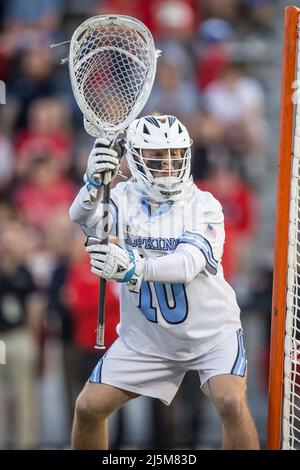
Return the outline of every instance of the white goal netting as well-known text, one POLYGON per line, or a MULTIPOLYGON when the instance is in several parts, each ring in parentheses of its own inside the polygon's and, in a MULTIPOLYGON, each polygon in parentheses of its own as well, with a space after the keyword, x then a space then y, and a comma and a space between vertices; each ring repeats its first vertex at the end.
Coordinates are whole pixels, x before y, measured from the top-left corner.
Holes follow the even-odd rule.
MULTIPOLYGON (((289 450, 300 449, 300 202, 299 198, 300 192, 300 169, 299 167, 300 155, 300 55, 298 52, 297 69, 296 92, 294 95, 296 104, 295 109, 295 119, 294 140, 292 160, 291 198, 290 205, 289 230, 288 261, 287 293, 286 304, 285 339, 284 350, 284 393, 283 408, 282 447, 289 450)), ((298 42, 298 51, 300 51, 300 39, 298 42)))

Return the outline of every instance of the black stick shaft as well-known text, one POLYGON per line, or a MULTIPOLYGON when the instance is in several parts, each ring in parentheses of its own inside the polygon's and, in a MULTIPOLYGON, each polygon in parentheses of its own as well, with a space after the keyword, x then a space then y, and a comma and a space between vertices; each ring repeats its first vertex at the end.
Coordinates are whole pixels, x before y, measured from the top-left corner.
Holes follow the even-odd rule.
MULTIPOLYGON (((95 349, 105 349, 104 339, 105 329, 105 313, 106 291, 106 279, 102 278, 100 280, 98 303, 98 318, 97 325, 96 342, 95 349)), ((104 236, 102 241, 104 244, 108 244, 108 237, 109 215, 110 191, 110 184, 105 184, 103 188, 103 222, 104 236)))

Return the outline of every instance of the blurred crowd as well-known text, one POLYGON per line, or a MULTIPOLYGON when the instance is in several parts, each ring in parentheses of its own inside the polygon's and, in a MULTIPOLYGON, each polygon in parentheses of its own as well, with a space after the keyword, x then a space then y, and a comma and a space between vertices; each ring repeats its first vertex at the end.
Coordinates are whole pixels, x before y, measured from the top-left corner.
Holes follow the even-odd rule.
MULTIPOLYGON (((50 44, 69 40, 74 29, 87 17, 105 13, 128 14, 141 20, 152 30, 157 48, 162 50, 153 91, 143 113, 159 112, 176 115, 189 129, 193 142, 192 172, 198 187, 212 193, 222 203, 225 215, 226 239, 223 262, 226 279, 235 286, 245 273, 249 275, 248 291, 250 301, 265 295, 263 307, 268 315, 272 273, 264 271, 257 275, 249 272, 253 255, 253 246, 260 229, 259 198, 269 136, 265 112, 266 88, 256 76, 255 69, 239 52, 239 45, 248 41, 272 41, 274 1, 266 0, 153 0, 149 2, 134 0, 90 0, 85 2, 66 0, 7 0, 0 3, 0 78, 6 85, 6 102, 0 106, 0 339, 6 343, 8 367, 0 366, 0 448, 31 448, 42 445, 39 428, 41 423, 38 394, 39 383, 47 367, 46 344, 54 338, 60 344, 68 418, 70 423, 75 399, 97 360, 99 354, 94 348, 98 298, 98 279, 89 272, 89 261, 84 250, 84 235, 69 219, 68 210, 77 190, 83 183, 82 178, 92 142, 83 129, 82 117, 73 99, 66 65, 61 65, 61 60, 68 55, 68 44, 50 48, 50 44)), ((108 285, 107 304, 106 345, 111 344, 116 337, 115 328, 118 321, 118 287, 111 281, 108 285)), ((154 422, 167 429, 174 417, 169 410, 160 419, 154 409, 154 422)), ((193 427, 200 424, 191 410, 193 427)), ((188 381, 184 388, 189 395, 190 387, 188 381)), ((152 446, 159 445, 154 435, 152 446)))

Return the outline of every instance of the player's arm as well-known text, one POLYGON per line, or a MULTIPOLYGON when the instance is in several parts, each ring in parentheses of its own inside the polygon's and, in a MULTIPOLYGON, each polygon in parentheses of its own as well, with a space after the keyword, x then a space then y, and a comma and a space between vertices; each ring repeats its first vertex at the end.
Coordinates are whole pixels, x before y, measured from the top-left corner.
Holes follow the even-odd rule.
POLYGON ((167 283, 189 283, 203 271, 206 275, 216 275, 222 255, 225 237, 224 224, 224 217, 221 204, 213 198, 207 205, 207 209, 195 230, 185 231, 179 239, 174 253, 156 258, 141 258, 136 250, 126 250, 111 243, 105 246, 98 239, 90 239, 87 245, 87 250, 91 258, 91 271, 99 276, 109 279, 115 279, 121 282, 128 282, 130 291, 138 292, 142 281, 149 281, 167 283))
POLYGON ((110 243, 106 246, 102 244, 99 239, 92 239, 88 242, 87 251, 90 255, 91 259, 91 271, 101 277, 108 279, 115 279, 121 282, 128 282, 130 291, 138 292, 142 281, 148 281, 168 283, 181 283, 185 284, 190 282, 203 271, 208 275, 216 275, 222 252, 224 240, 224 232, 223 221, 213 227, 218 235, 209 242, 204 236, 197 233, 189 232, 185 232, 178 241, 178 245, 174 253, 164 256, 156 258, 141 258, 136 251, 126 250, 116 245, 110 243))
POLYGON ((168 283, 190 283, 206 266, 206 261, 202 252, 197 248, 191 245, 182 246, 172 254, 156 258, 144 258, 140 257, 137 251, 126 250, 117 245, 110 243, 103 245, 99 239, 90 237, 88 242, 87 251, 90 255, 91 259, 91 271, 98 276, 108 279, 114 279, 120 282, 127 282, 131 291, 138 292, 142 281, 150 281, 168 283))
POLYGON ((212 228, 214 235, 210 241, 209 236, 205 236, 199 233, 193 232, 186 232, 179 238, 177 247, 174 253, 163 257, 146 259, 143 272, 143 280, 148 281, 170 283, 189 283, 203 271, 208 275, 215 275, 217 272, 222 253, 224 240, 224 229, 223 222, 214 225, 208 224, 212 228))
POLYGON ((96 225, 101 220, 102 210, 101 200, 103 191, 102 187, 104 182, 106 184, 110 183, 117 173, 121 156, 115 148, 109 148, 110 142, 104 138, 100 138, 95 141, 93 148, 89 156, 87 164, 87 168, 84 176, 85 186, 81 188, 70 208, 69 213, 72 220, 82 225, 89 227, 96 225))
POLYGON ((190 282, 200 273, 205 270, 207 263, 204 254, 197 248, 189 244, 178 246, 178 247, 173 254, 156 258, 149 258, 145 259, 143 274, 143 281, 149 281, 167 283, 181 283, 186 284, 190 282))

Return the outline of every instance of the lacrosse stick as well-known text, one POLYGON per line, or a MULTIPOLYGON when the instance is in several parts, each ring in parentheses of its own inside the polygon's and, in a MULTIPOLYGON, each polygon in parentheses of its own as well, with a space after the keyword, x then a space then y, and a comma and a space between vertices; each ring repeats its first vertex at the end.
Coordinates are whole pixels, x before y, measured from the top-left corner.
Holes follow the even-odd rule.
MULTIPOLYGON (((121 132, 136 118, 143 108, 151 92, 156 70, 156 59, 158 55, 150 32, 143 23, 129 16, 123 16, 104 15, 90 18, 78 27, 71 38, 69 58, 69 70, 72 87, 75 99, 84 116, 84 127, 89 134, 94 137, 106 137, 113 145, 117 136, 121 132)), ((104 349, 105 304, 106 280, 101 277, 99 295, 96 348, 104 349)), ((108 225, 110 194, 110 187, 107 183, 108 178, 104 174, 103 183, 103 212, 104 242, 108 244, 108 225)))

